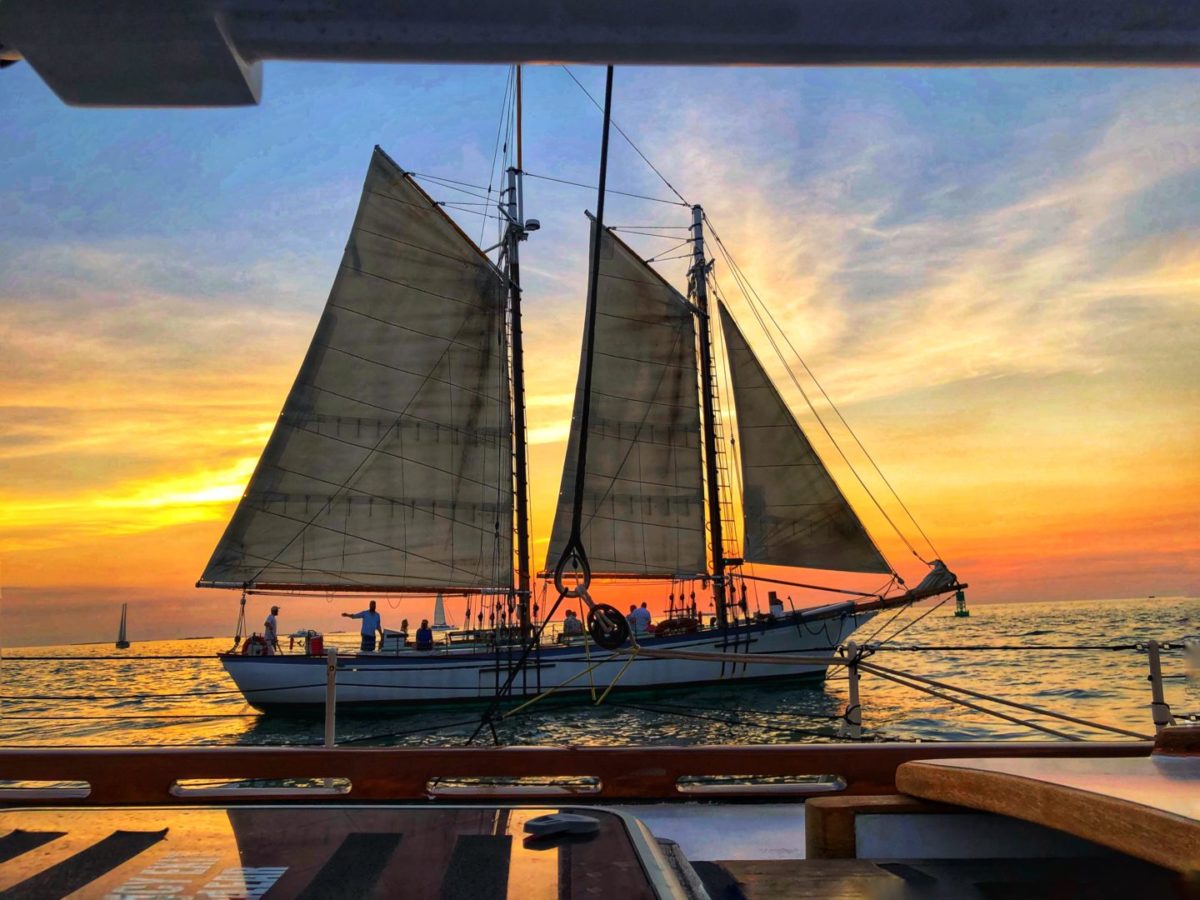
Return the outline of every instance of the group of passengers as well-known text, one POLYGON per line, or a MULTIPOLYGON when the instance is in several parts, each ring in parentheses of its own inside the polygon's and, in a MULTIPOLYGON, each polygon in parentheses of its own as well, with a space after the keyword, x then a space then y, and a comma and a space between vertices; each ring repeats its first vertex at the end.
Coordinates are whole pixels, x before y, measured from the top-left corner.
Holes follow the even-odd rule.
MULTIPOLYGON (((381 621, 381 617, 376 607, 376 601, 371 600, 368 609, 353 613, 342 612, 342 617, 360 620, 361 652, 372 652, 376 650, 376 638, 378 634, 380 647, 385 635, 381 621)), ((267 656, 282 652, 278 640, 278 626, 277 617, 281 608, 276 605, 271 607, 270 612, 264 623, 264 636, 267 656)), ((433 647, 433 634, 427 619, 422 619, 420 626, 416 631, 414 648, 419 651, 431 651, 433 647)), ((407 645, 408 620, 404 619, 401 624, 399 639, 402 646, 407 645)))
MULTIPOLYGON (((639 606, 632 604, 626 617, 631 632, 635 634, 649 634, 652 630, 652 618, 645 601, 639 606)), ((574 610, 567 609, 561 631, 562 635, 567 637, 580 636, 584 632, 583 624, 574 610)))
MULTIPOLYGON (((368 609, 353 613, 342 612, 342 617, 361 620, 361 652, 373 652, 376 648, 376 634, 382 647, 384 635, 380 615, 376 608, 376 601, 371 600, 368 609)), ((650 632, 652 618, 645 601, 640 607, 632 603, 626 619, 633 634, 646 634, 650 632)), ((279 652, 277 616, 280 608, 273 605, 264 625, 264 634, 268 656, 279 652)), ((415 636, 414 648, 418 651, 431 651, 433 647, 433 634, 427 619, 422 619, 415 636)), ((583 624, 574 610, 567 610, 561 633, 566 636, 578 636, 583 634, 583 624)), ((403 619, 399 635, 401 646, 407 645, 408 619, 403 619)))

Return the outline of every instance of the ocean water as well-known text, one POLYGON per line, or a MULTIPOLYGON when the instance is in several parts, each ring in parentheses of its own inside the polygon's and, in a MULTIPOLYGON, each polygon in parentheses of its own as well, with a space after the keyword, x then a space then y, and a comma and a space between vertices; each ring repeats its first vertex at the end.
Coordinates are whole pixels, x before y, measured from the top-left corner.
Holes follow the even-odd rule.
MULTIPOLYGON (((929 613, 927 606, 879 617, 861 628, 855 638, 885 641, 871 661, 881 666, 1148 735, 1153 734, 1147 656, 1144 650, 1040 650, 1047 646, 1122 645, 1200 637, 1200 599, 1167 598, 973 606, 970 618, 954 618, 951 603, 929 613)), ((319 719, 259 714, 247 705, 214 657, 231 643, 225 638, 135 643, 117 659, 111 644, 6 650, 0 663, 0 744, 9 746, 186 745, 319 745, 324 726, 319 719)), ((847 700, 847 679, 833 675, 822 687, 781 686, 676 690, 631 697, 613 694, 599 707, 586 702, 539 704, 496 725, 499 738, 505 744, 578 745, 779 743, 831 740, 847 700)), ((864 673, 860 685, 864 730, 871 739, 912 740, 1045 739, 1048 735, 864 673)), ((387 714, 338 714, 337 742, 369 746, 463 744, 477 730, 480 708, 446 708, 387 714)), ((1195 657, 1178 650, 1163 653, 1166 698, 1175 714, 1200 713, 1200 678, 1195 657)), ((1064 734, 1092 739, 1122 737, 1042 717, 1037 720, 1064 734)), ((331 635, 326 640, 348 651, 358 642, 355 635, 331 635)))

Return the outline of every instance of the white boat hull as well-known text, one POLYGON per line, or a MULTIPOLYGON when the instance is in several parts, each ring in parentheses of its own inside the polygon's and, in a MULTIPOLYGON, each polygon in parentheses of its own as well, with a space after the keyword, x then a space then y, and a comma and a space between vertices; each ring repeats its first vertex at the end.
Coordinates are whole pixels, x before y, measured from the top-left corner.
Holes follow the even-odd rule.
MULTIPOLYGON (((620 690, 777 680, 821 681, 828 667, 823 663, 775 665, 733 660, 792 654, 831 658, 839 645, 873 614, 862 613, 827 616, 817 619, 793 617, 731 628, 726 633, 714 628, 672 637, 639 636, 642 648, 721 654, 723 660, 631 657, 627 651, 616 655, 596 647, 548 645, 532 655, 512 683, 511 696, 522 699, 556 687, 556 695, 585 693, 614 684, 620 690)), ((336 690, 338 706, 386 706, 491 701, 508 679, 520 656, 520 648, 502 648, 500 652, 477 650, 349 654, 339 657, 336 690)), ((276 655, 262 657, 227 655, 221 658, 228 673, 253 707, 270 711, 324 706, 328 686, 325 656, 276 655)))

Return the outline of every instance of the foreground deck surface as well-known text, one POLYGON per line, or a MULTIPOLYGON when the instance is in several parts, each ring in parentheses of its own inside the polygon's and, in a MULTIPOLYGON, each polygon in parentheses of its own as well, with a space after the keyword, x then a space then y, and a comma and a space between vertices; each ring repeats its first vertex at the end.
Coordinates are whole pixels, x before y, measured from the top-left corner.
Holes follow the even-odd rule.
POLYGON ((311 897, 334 897, 551 898, 610 896, 628 900, 668 895, 674 877, 660 868, 661 858, 635 824, 611 812, 585 811, 599 821, 599 832, 585 837, 526 839, 524 822, 555 809, 355 807, 327 805, 319 807, 264 807, 164 809, 29 809, 0 811, 0 896, 39 897, 92 896, 311 897))
POLYGON ((966 860, 806 860, 801 862, 777 860, 749 861, 745 860, 694 864, 713 900, 759 900, 763 898, 821 898, 825 900, 1036 900, 1129 900, 1133 898, 1189 898, 1196 895, 1173 873, 1132 859, 1087 859, 1056 860, 1004 859, 966 860))

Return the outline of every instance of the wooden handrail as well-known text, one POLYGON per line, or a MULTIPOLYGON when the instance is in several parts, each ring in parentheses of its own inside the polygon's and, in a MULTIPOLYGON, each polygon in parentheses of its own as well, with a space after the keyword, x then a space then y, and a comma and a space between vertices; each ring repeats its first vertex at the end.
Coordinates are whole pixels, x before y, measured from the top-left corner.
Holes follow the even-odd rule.
MULTIPOLYGON (((177 781, 188 779, 223 780, 348 779, 349 790, 336 796, 339 802, 423 801, 437 799, 438 780, 580 777, 598 780, 587 792, 588 801, 681 800, 696 796, 680 789, 680 779, 699 776, 748 776, 762 779, 802 776, 831 776, 844 782, 842 793, 856 795, 896 793, 895 770, 904 762, 935 758, 1022 757, 1147 757, 1154 747, 1149 741, 1068 743, 1055 742, 994 742, 667 747, 347 748, 0 748, 0 780, 88 783, 88 796, 39 790, 1 791, 0 802, 9 805, 146 805, 206 803, 202 794, 172 792, 177 781)), ((442 798, 456 802, 505 799, 562 801, 565 788, 530 784, 492 785, 459 784, 442 798)), ((721 790, 722 800, 779 796, 779 786, 765 783, 721 790)), ((250 787, 220 796, 223 803, 262 802, 265 790, 250 787)), ((321 793, 301 790, 282 798, 275 787, 270 802, 319 802, 321 793)))

